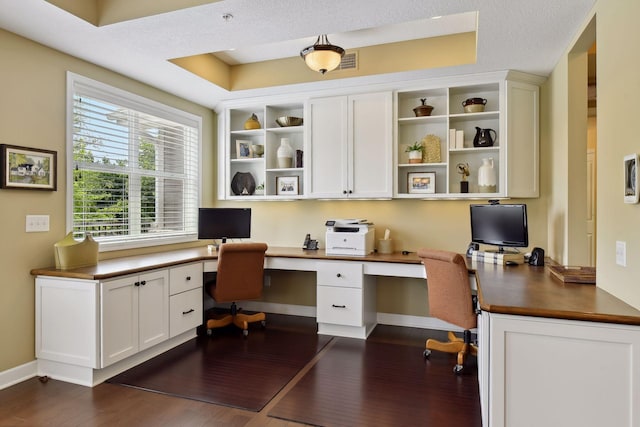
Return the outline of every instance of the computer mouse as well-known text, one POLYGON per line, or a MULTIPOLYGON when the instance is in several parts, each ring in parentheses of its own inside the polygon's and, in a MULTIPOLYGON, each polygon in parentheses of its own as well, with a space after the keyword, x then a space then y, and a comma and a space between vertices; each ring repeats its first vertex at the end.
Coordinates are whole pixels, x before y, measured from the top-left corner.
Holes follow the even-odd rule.
POLYGON ((520 265, 515 261, 506 261, 505 264, 507 266, 515 266, 520 265))

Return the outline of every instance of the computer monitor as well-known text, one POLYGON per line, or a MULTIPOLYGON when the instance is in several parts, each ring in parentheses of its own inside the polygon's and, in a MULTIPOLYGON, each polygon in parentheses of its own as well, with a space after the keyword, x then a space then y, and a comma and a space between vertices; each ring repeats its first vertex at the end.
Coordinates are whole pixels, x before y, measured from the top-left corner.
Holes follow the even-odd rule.
POLYGON ((500 252, 503 252, 505 247, 524 248, 528 246, 528 237, 527 212, 525 204, 507 204, 492 203, 488 204, 476 204, 470 205, 471 234, 471 239, 473 243, 498 246, 500 252))
POLYGON ((198 239, 221 239, 223 243, 229 238, 251 238, 251 208, 199 208, 198 233, 198 239))

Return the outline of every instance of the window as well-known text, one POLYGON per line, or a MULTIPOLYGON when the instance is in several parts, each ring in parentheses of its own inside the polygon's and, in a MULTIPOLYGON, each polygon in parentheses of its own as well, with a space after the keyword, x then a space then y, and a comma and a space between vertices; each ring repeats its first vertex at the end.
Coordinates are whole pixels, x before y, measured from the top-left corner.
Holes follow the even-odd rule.
POLYGON ((68 78, 68 184, 68 229, 72 230, 75 237, 83 238, 87 233, 100 243, 101 250, 118 249, 197 240, 197 228, 199 197, 201 118, 77 75, 69 73, 68 78))

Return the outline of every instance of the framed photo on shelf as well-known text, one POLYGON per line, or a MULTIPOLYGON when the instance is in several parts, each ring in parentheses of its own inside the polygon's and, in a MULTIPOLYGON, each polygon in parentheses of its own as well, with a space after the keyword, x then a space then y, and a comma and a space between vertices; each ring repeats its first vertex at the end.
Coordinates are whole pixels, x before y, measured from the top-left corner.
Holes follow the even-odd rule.
POLYGON ((276 195, 299 195, 299 176, 277 176, 276 179, 276 195))
POLYGON ((637 171, 638 155, 639 154, 635 153, 624 156, 624 175, 625 179, 624 198, 624 203, 638 203, 639 199, 638 186, 638 175, 637 171))
POLYGON ((22 189, 45 190, 55 191, 57 188, 57 152, 53 151, 2 144, 0 146, 1 171, 2 177, 0 181, 0 188, 7 189, 22 189))
POLYGON ((252 146, 251 141, 247 140, 236 140, 236 158, 241 159, 252 158, 252 146))
POLYGON ((408 192, 414 194, 418 193, 427 194, 435 194, 436 176, 436 172, 408 172, 408 192))

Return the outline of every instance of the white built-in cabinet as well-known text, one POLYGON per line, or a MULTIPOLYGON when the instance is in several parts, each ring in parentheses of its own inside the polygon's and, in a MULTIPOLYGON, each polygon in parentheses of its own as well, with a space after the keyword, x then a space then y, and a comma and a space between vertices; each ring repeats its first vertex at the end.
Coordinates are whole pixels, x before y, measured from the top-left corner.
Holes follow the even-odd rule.
POLYGON ((376 284, 374 276, 364 275, 363 263, 323 261, 317 263, 317 309, 316 318, 318 325, 318 333, 330 335, 364 339, 371 333, 376 325, 376 284))
POLYGON ((505 71, 484 74, 416 81, 367 93, 332 93, 320 97, 317 92, 307 97, 250 100, 226 104, 221 113, 219 140, 219 181, 218 192, 221 199, 269 200, 310 198, 315 199, 399 198, 442 199, 539 197, 539 86, 544 79, 517 72, 505 71), (440 160, 424 159, 423 163, 409 163, 406 147, 426 137, 440 139, 440 160), (282 169, 278 167, 276 154, 282 138, 288 138, 294 150, 301 150, 303 161, 291 168, 282 169), (239 173, 251 174, 257 185, 264 184, 264 192, 238 195, 231 190, 232 179, 239 173), (496 175, 496 192, 480 192, 478 185, 478 172, 485 159, 491 159, 496 175), (475 128, 495 130, 495 140, 492 147, 474 147, 475 128), (464 112, 463 102, 468 98, 482 98, 488 100, 483 112, 464 112), (275 186, 279 176, 297 182, 297 192, 281 194, 275 186), (304 124, 296 127, 279 127, 274 120, 280 116, 304 117, 304 124), (264 145, 264 156, 239 154, 238 144, 264 145), (468 193, 461 192, 458 164, 469 165, 468 193), (430 116, 416 117, 414 110, 424 98, 434 108, 430 116), (261 124, 261 129, 245 130, 244 123, 254 113, 261 124), (409 180, 414 177, 428 177, 428 184, 423 188, 410 185, 409 180), (457 145, 452 130, 462 131, 462 144, 457 145))
POLYGON ((314 198, 391 198, 393 194, 392 158, 392 92, 380 92, 345 96, 311 99, 309 103, 310 165, 308 170, 310 184, 309 197, 314 198))
POLYGON ((203 262, 197 262, 166 268, 154 269, 131 275, 119 276, 103 280, 95 280, 42 276, 36 277, 36 356, 38 360, 38 374, 88 386, 93 386, 116 374, 194 337, 198 326, 202 324, 203 315, 202 292, 203 262))
POLYGON ((438 85, 406 90, 398 90, 396 94, 397 116, 396 173, 396 198, 464 198, 539 197, 539 137, 538 128, 539 88, 537 79, 530 78, 523 82, 486 76, 474 82, 472 77, 462 81, 457 79, 445 87, 438 85), (435 160, 425 157, 423 163, 409 163, 407 147, 416 142, 436 137, 440 142, 440 158, 435 160), (480 192, 478 184, 478 172, 486 158, 492 164, 496 175, 496 190, 490 193, 480 192), (493 129, 494 145, 487 147, 474 147, 474 138, 478 129, 493 129), (469 98, 487 99, 483 112, 465 112, 463 102, 469 98), (422 99, 426 99, 426 104, 434 107, 430 116, 416 117, 413 109, 420 105, 422 99), (467 165, 470 175, 466 177, 468 192, 463 193, 461 187, 462 176, 457 165, 467 165), (410 185, 410 180, 415 177, 430 179, 427 189, 410 185))
POLYGON ((102 357, 101 366, 105 367, 161 342, 169 338, 169 283, 167 270, 163 269, 106 281, 100 283, 101 305, 101 353, 102 357))
POLYGON ((482 312, 479 361, 481 401, 483 406, 483 425, 494 427, 527 426, 636 426, 640 424, 640 385, 637 374, 640 370, 640 326, 510 315, 482 312))
POLYGON ((304 163, 307 156, 305 152, 305 125, 282 127, 277 124, 276 119, 283 116, 304 118, 304 105, 302 101, 257 105, 243 105, 226 109, 223 116, 222 128, 225 129, 220 140, 225 142, 220 145, 220 176, 219 194, 227 199, 253 199, 276 198, 296 199, 304 197, 306 185, 304 181, 304 163), (264 190, 237 194, 232 189, 232 181, 237 174, 250 174, 256 187, 263 186, 264 190), (291 167, 281 168, 278 163, 277 152, 283 138, 287 138, 294 153, 291 167), (278 178, 296 181, 296 191, 279 192, 276 186, 278 178), (245 129, 245 123, 254 114, 260 125, 260 129, 245 129), (264 154, 256 154, 255 146, 263 146, 264 154), (248 147, 249 151, 244 151, 244 147, 248 147))

